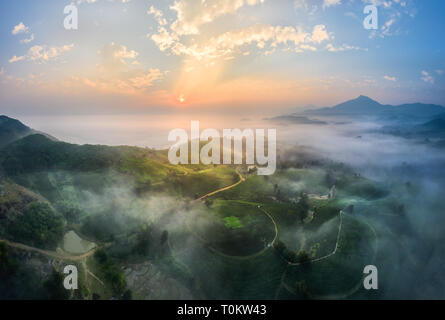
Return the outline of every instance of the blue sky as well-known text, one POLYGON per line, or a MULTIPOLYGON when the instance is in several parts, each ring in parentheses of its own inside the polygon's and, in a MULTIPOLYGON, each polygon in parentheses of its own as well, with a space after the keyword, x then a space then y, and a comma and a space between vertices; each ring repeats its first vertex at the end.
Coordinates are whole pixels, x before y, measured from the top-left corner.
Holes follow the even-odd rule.
POLYGON ((289 108, 312 104, 320 106, 331 105, 364 93, 383 103, 395 104, 418 101, 445 105, 445 62, 443 33, 445 22, 441 16, 445 8, 445 2, 438 0, 219 0, 95 0, 74 1, 79 13, 79 30, 65 30, 63 9, 70 2, 56 1, 19 0, 1 2, 0 37, 0 73, 1 109, 17 113, 126 113, 186 109, 215 110, 260 108, 269 109, 289 108), (363 28, 364 6, 374 4, 379 12, 379 30, 367 30, 363 28))

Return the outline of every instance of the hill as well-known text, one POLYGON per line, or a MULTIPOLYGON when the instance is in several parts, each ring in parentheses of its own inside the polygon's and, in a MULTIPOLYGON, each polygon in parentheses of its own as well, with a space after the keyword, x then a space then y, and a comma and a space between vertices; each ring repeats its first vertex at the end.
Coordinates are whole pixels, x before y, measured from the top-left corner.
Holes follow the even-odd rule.
POLYGON ((415 140, 421 141, 424 143, 430 144, 435 147, 442 148, 445 146, 445 119, 441 117, 436 117, 426 122, 419 124, 396 124, 384 126, 380 129, 381 133, 389 134, 415 140))
POLYGON ((422 129, 427 131, 444 132, 445 132, 445 119, 443 118, 437 118, 430 121, 419 126, 419 129, 422 129))
POLYGON ((28 135, 33 133, 32 129, 26 126, 19 121, 15 119, 10 118, 6 116, 2 115, 0 118, 0 148, 10 143, 28 135))
POLYGON ((376 101, 368 97, 361 95, 358 98, 341 103, 332 107, 304 111, 306 114, 323 115, 329 115, 333 116, 338 115, 355 115, 382 116, 392 117, 395 115, 399 115, 424 118, 437 116, 445 113, 445 108, 439 105, 418 103, 410 104, 405 104, 396 106, 390 105, 383 105, 376 101))

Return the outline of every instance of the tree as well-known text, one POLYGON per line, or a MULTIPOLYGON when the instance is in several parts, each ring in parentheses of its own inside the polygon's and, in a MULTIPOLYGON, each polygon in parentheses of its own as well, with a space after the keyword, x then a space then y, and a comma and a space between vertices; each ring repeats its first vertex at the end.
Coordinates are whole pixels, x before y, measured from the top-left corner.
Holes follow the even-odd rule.
POLYGON ((285 244, 280 240, 279 240, 275 242, 274 247, 279 253, 282 253, 286 248, 285 244))
POLYGON ((302 250, 298 252, 297 257, 298 262, 302 263, 306 263, 310 262, 310 257, 308 253, 306 251, 302 250))
POLYGON ((168 238, 168 232, 169 231, 165 230, 162 232, 161 239, 161 245, 163 245, 167 242, 168 238))
POLYGON ((15 222, 11 228, 11 233, 18 239, 26 243, 29 243, 35 246, 47 248, 55 248, 62 238, 63 236, 63 218, 58 214, 46 203, 32 203, 25 211, 15 222))
POLYGON ((127 287, 125 276, 123 272, 117 263, 106 254, 104 250, 98 250, 94 256, 97 260, 100 266, 100 270, 102 271, 104 278, 110 285, 112 289, 113 294, 117 297, 122 297, 127 287))
POLYGON ((332 171, 329 170, 326 174, 325 177, 325 182, 329 188, 330 186, 331 188, 331 186, 336 184, 336 180, 332 172, 332 171))
POLYGON ((71 202, 67 201, 58 201, 55 206, 58 212, 62 214, 69 222, 74 223, 78 222, 79 219, 82 214, 82 210, 75 204, 71 202))
POLYGON ((53 269, 53 271, 49 278, 43 283, 43 286, 46 291, 47 299, 52 300, 68 300, 69 298, 69 294, 70 292, 64 288, 63 284, 64 278, 62 274, 53 269))
POLYGON ((309 204, 309 200, 308 195, 304 192, 302 192, 298 204, 305 214, 307 213, 310 207, 309 204))
POLYGON ((15 261, 11 258, 9 250, 9 248, 6 242, 0 242, 0 282, 8 281, 15 272, 17 266, 15 261))
POLYGON ((213 204, 213 200, 212 200, 208 198, 205 200, 205 204, 209 209, 213 204))
POLYGON ((150 251, 151 237, 151 232, 148 226, 144 225, 142 229, 139 233, 137 238, 137 242, 134 248, 134 252, 138 254, 139 255, 144 255, 142 256, 148 255, 150 251))

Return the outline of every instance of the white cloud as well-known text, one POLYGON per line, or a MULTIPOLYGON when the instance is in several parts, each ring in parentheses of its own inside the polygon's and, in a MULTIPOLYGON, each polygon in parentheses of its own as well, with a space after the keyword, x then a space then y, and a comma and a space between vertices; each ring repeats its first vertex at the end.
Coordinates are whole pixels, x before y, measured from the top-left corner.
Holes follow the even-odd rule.
MULTIPOLYGON (((77 2, 78 4, 87 3, 89 4, 94 3, 95 3, 99 0, 78 0, 77 2)), ((132 0, 119 0, 119 2, 123 3, 127 3, 131 1, 132 0)))
POLYGON ((380 26, 379 30, 373 30, 370 34, 370 38, 379 37, 383 38, 385 37, 398 35, 406 31, 402 30, 400 27, 400 21, 407 17, 414 18, 416 14, 417 10, 416 11, 414 0, 361 0, 366 4, 370 4, 378 7, 378 17, 380 26))
MULTIPOLYGON (((23 34, 27 34, 31 32, 30 28, 24 25, 23 22, 20 22, 19 24, 15 26, 11 32, 14 35, 23 34)), ((34 34, 32 34, 28 37, 30 38, 27 38, 20 40, 20 43, 25 44, 32 42, 34 39, 34 34)))
POLYGON ((324 41, 329 39, 329 35, 326 30, 326 27, 323 25, 317 25, 316 27, 315 25, 312 35, 312 40, 315 42, 320 43, 324 41))
POLYGON ((28 52, 27 57, 28 60, 33 61, 37 63, 44 63, 49 61, 58 57, 62 54, 69 51, 74 48, 74 44, 69 44, 71 45, 66 45, 58 47, 53 46, 53 47, 44 46, 38 45, 31 47, 28 52))
POLYGON ((308 4, 309 0, 294 0, 294 7, 296 11, 303 10, 305 11, 305 14, 310 15, 308 16, 315 14, 318 10, 318 6, 314 4, 308 4))
POLYGON ((336 47, 332 44, 330 43, 326 45, 325 49, 326 49, 331 52, 340 52, 354 50, 359 50, 368 51, 368 49, 366 48, 361 48, 356 46, 352 46, 347 44, 342 44, 344 45, 336 47))
POLYGON ((395 82, 396 80, 397 82, 397 78, 392 76, 385 75, 383 78, 386 80, 395 82))
POLYGON ((324 0, 322 5, 323 9, 328 7, 335 6, 341 4, 341 0, 324 0))
POLYGON ((102 58, 103 62, 102 66, 104 70, 113 71, 117 71, 128 65, 127 64, 127 61, 136 59, 140 54, 134 50, 129 50, 126 46, 117 44, 113 42, 105 45, 98 53, 102 58))
POLYGON ((212 22, 218 17, 235 12, 246 5, 253 6, 264 2, 264 0, 223 0, 225 1, 217 0, 176 0, 170 8, 177 12, 177 20, 172 23, 171 29, 179 35, 184 35, 199 34, 199 29, 201 25, 212 22))
POLYGON ((444 70, 439 69, 437 71, 436 69, 436 73, 439 75, 442 75, 444 72, 444 70))
POLYGON ((38 63, 45 63, 58 57, 62 54, 71 50, 74 46, 74 43, 69 45, 65 45, 60 47, 49 47, 45 45, 44 46, 38 45, 34 46, 29 49, 27 54, 23 56, 13 56, 9 61, 9 63, 13 63, 24 60, 32 61, 38 63))
POLYGON ((434 84, 434 78, 426 71, 421 71, 422 76, 421 79, 423 81, 427 83, 434 84))
MULTIPOLYGON (((305 44, 319 44, 324 41, 328 40, 330 36, 324 25, 316 25, 311 33, 304 32, 301 28, 296 28, 289 26, 275 26, 258 24, 253 26, 224 33, 198 44, 187 45, 181 42, 178 36, 162 27, 159 28, 159 33, 152 36, 152 40, 157 44, 161 51, 171 50, 172 54, 189 56, 199 60, 209 60, 223 57, 226 58, 236 53, 242 54, 242 47, 255 44, 258 49, 269 51, 281 45, 287 47, 291 46, 295 49, 299 46, 305 44)), ((313 50, 314 46, 304 46, 299 49, 313 50)))
POLYGON ((154 82, 162 79, 163 77, 163 73, 158 69, 149 69, 148 71, 128 79, 129 84, 133 87, 137 89, 144 89, 152 86, 154 82))
POLYGON ((67 85, 71 86, 82 86, 99 91, 106 92, 111 92, 127 94, 144 93, 157 82, 161 81, 167 73, 167 71, 163 72, 156 68, 151 68, 147 70, 131 70, 127 69, 123 72, 119 73, 112 77, 101 74, 93 78, 85 78, 73 76, 67 85))
POLYGON ((29 38, 26 38, 22 40, 20 40, 21 43, 26 44, 31 42, 35 39, 34 34, 31 34, 29 38))
POLYGON ((18 56, 14 55, 10 60, 9 58, 9 63, 14 63, 25 59, 25 57, 23 56, 18 56))
POLYGON ((22 23, 24 22, 20 22, 18 25, 14 26, 13 30, 10 32, 14 35, 17 35, 22 33, 26 33, 29 32, 29 28, 22 23))
POLYGON ((307 0, 294 0, 294 5, 295 9, 299 10, 300 9, 307 9, 308 7, 308 5, 307 0))
POLYGON ((159 25, 163 26, 168 24, 166 23, 168 23, 166 19, 164 18, 163 13, 161 10, 157 9, 153 6, 151 6, 147 12, 147 14, 152 15, 154 16, 159 25))
POLYGON ((313 51, 317 51, 317 48, 313 46, 305 44, 304 44, 300 46, 299 49, 304 50, 313 51))

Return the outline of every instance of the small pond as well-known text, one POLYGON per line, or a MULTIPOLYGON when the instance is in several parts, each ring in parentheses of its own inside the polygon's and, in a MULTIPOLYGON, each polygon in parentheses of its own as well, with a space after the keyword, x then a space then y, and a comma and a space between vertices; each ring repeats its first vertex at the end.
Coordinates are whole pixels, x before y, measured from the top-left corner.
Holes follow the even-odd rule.
POLYGON ((87 240, 85 240, 81 238, 73 231, 69 231, 64 235, 63 244, 63 250, 69 253, 74 254, 83 254, 95 248, 96 244, 87 240))

